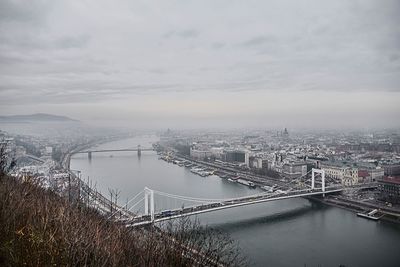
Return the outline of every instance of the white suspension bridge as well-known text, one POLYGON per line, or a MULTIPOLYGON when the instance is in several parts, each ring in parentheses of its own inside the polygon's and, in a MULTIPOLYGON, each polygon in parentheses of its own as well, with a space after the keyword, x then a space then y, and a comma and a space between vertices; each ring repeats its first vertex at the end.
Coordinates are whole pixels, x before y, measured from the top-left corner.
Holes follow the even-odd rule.
POLYGON ((327 187, 324 170, 317 169, 313 169, 306 174, 286 184, 285 188, 281 187, 273 192, 264 192, 248 196, 233 198, 222 199, 214 198, 203 198, 184 196, 163 192, 146 187, 127 202, 125 208, 119 207, 109 216, 130 227, 134 227, 151 224, 181 217, 194 215, 226 209, 255 204, 292 198, 314 196, 337 193, 349 188, 360 189, 365 189, 377 186, 374 184, 363 184, 345 188, 340 184, 336 184, 330 183, 327 187), (311 173, 311 178, 307 178, 309 173, 311 173), (156 197, 161 200, 156 203, 156 197))

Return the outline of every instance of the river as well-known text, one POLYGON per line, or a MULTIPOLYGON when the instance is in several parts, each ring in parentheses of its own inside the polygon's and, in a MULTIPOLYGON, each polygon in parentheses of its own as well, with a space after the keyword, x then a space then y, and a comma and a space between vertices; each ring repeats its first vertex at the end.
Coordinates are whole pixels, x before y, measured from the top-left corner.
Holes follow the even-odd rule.
MULTIPOLYGON (((357 217, 353 212, 298 198, 246 206, 204 214, 198 217, 201 222, 228 233, 239 245, 242 252, 249 260, 251 266, 337 266, 341 264, 352 267, 400 266, 400 225, 384 222, 376 222, 357 217)), ((192 173, 186 168, 159 160, 156 152, 143 152, 140 157, 134 152, 114 152, 110 153, 94 153, 91 160, 84 154, 75 154, 71 160, 71 169, 81 171, 83 180, 89 177, 98 190, 109 197, 108 188, 121 190, 119 201, 121 205, 146 187, 173 194, 202 198, 225 198, 243 196, 258 193, 260 189, 251 189, 245 186, 230 182, 217 176, 201 177, 192 173)), ((134 148, 139 144, 143 147, 149 147, 158 138, 154 136, 142 136, 113 142, 95 146, 102 149, 134 148)), ((157 198, 156 207, 163 208, 182 205, 182 203, 164 198, 157 198)))

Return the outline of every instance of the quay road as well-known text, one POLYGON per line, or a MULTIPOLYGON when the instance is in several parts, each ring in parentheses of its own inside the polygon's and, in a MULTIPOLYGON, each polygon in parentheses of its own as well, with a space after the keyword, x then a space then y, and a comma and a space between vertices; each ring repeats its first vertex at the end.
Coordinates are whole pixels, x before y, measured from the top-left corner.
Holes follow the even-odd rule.
POLYGON ((226 172, 227 173, 234 175, 239 175, 243 176, 244 179, 251 181, 260 185, 265 185, 272 186, 276 184, 280 186, 280 187, 284 189, 288 189, 287 186, 287 182, 282 181, 281 179, 265 176, 259 175, 245 171, 214 163, 197 160, 196 160, 184 155, 179 154, 174 156, 177 158, 183 160, 187 160, 203 166, 206 167, 217 168, 218 170, 222 170, 226 172))
POLYGON ((397 217, 399 221, 400 219, 400 208, 395 206, 396 207, 389 207, 383 203, 379 203, 366 201, 361 201, 342 196, 338 196, 334 198, 330 197, 325 199, 324 202, 335 204, 339 206, 349 206, 350 208, 354 208, 365 211, 369 211, 372 209, 377 209, 382 213, 393 216, 397 217))

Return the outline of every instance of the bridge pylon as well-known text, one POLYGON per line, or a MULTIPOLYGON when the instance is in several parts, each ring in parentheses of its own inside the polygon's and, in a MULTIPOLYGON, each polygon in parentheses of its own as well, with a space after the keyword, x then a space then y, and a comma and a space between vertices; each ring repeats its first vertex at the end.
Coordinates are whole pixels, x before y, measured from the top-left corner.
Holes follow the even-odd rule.
POLYGON ((144 193, 145 210, 144 213, 145 215, 149 215, 150 213, 151 221, 154 222, 154 217, 155 219, 154 212, 154 191, 146 187, 145 186, 144 193))
POLYGON ((137 154, 140 158, 141 154, 141 145, 138 145, 137 148, 137 154))
POLYGON ((88 159, 92 159, 92 152, 90 150, 88 153, 88 159))
POLYGON ((311 189, 315 189, 315 173, 317 173, 321 174, 322 193, 323 192, 325 192, 325 171, 321 169, 316 169, 312 168, 312 176, 311 185, 311 189))

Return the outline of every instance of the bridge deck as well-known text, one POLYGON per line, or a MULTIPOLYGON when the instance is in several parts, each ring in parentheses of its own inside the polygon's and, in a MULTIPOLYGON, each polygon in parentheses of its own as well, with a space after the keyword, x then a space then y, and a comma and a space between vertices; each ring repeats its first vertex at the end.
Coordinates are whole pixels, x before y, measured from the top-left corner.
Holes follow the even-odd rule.
POLYGON ((142 215, 125 222, 127 226, 132 226, 132 227, 149 224, 156 222, 160 222, 181 217, 194 215, 221 210, 260 203, 280 200, 301 197, 320 195, 340 192, 349 189, 367 189, 376 187, 376 184, 366 184, 362 185, 357 185, 347 188, 340 186, 327 187, 324 193, 321 188, 315 189, 307 189, 281 193, 265 193, 226 200, 219 202, 210 203, 203 205, 171 210, 167 212, 161 212, 154 214, 155 220, 152 222, 150 215, 142 215))
MULTIPOLYGON (((180 209, 171 210, 168 214, 162 213, 156 213, 154 222, 160 222, 181 217, 216 211, 224 209, 232 208, 249 205, 260 203, 280 200, 292 198, 319 195, 339 192, 344 190, 342 188, 337 188, 333 189, 330 189, 323 192, 319 189, 318 191, 314 190, 305 190, 297 191, 292 193, 268 194, 262 194, 250 196, 227 200, 228 201, 209 203, 209 204, 191 207, 180 209)), ((127 226, 137 226, 151 224, 150 215, 143 215, 138 217, 137 217, 127 223, 127 226)))
POLYGON ((132 152, 140 150, 141 151, 154 151, 154 149, 152 148, 142 148, 140 149, 134 148, 132 149, 108 149, 92 150, 88 150, 76 152, 75 154, 84 153, 90 153, 107 152, 132 152))

